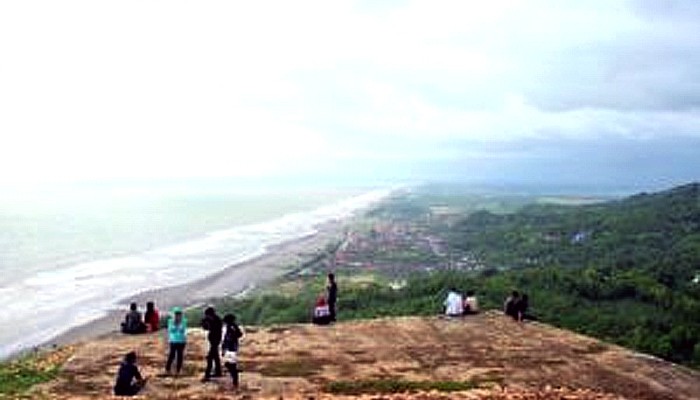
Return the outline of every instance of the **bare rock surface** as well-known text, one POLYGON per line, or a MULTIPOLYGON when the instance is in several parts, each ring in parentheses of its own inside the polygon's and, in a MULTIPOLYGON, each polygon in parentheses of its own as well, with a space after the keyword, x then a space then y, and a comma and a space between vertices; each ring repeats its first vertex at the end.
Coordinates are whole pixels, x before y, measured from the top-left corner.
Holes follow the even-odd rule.
POLYGON ((73 346, 58 379, 36 388, 32 397, 52 399, 92 399, 109 397, 119 363, 126 352, 134 350, 139 354, 139 368, 150 380, 138 398, 159 399, 297 398, 301 399, 352 398, 381 399, 645 399, 700 399, 700 373, 695 371, 586 337, 538 323, 519 324, 497 313, 488 313, 457 319, 406 317, 344 322, 325 327, 297 324, 247 328, 240 353, 241 387, 234 391, 228 378, 220 378, 208 383, 202 383, 206 345, 203 331, 190 329, 183 373, 177 377, 163 375, 167 346, 163 332, 138 336, 114 335, 73 346))

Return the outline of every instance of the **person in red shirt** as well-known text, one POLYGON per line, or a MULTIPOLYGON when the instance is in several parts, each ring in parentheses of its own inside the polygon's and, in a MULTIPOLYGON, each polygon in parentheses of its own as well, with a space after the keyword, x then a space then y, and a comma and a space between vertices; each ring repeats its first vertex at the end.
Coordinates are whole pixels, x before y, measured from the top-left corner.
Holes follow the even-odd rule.
POLYGON ((154 332, 158 330, 160 321, 159 320, 159 312, 155 307, 154 302, 148 302, 146 308, 147 308, 144 317, 144 321, 147 327, 147 332, 154 332))

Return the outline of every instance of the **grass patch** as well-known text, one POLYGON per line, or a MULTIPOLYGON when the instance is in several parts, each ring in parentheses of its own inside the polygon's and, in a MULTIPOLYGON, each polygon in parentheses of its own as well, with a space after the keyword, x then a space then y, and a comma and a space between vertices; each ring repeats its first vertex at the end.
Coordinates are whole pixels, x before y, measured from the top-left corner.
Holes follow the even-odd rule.
POLYGON ((299 360, 275 362, 266 364, 259 368, 259 372, 265 376, 280 377, 306 377, 314 375, 320 372, 321 368, 319 360, 313 359, 309 359, 305 360, 299 360))
POLYGON ((340 381, 332 382, 326 385, 326 391, 330 393, 342 395, 380 394, 399 393, 422 391, 430 391, 435 390, 441 392, 449 392, 469 390, 477 387, 478 385, 470 381, 413 381, 386 379, 378 380, 340 381))
POLYGON ((0 363, 0 398, 12 398, 24 394, 35 385, 53 380, 58 376, 60 367, 65 360, 65 356, 58 352, 55 354, 51 354, 43 356, 31 355, 12 361, 0 363))

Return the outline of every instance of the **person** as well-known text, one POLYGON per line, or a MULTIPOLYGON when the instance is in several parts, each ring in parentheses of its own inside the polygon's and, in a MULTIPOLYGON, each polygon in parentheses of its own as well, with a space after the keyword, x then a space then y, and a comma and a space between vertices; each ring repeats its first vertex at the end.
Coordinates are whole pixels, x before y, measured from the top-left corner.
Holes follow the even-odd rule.
POLYGON ((336 313, 336 305, 338 288, 336 283, 334 274, 329 272, 328 276, 327 296, 327 300, 330 316, 330 321, 336 321, 337 314, 336 313))
POLYGON ((331 321, 331 316, 329 307, 324 296, 322 295, 318 297, 315 305, 312 319, 312 323, 319 325, 328 325, 331 321))
POLYGON ((516 320, 519 320, 518 312, 520 297, 519 292, 514 290, 511 294, 506 300, 504 304, 504 311, 505 315, 509 316, 516 320))
POLYGON ((152 302, 147 302, 146 311, 144 315, 144 319, 148 332, 154 332, 159 329, 160 319, 159 312, 155 307, 154 302, 150 301, 152 302))
POLYGON ((457 292, 455 288, 451 288, 448 293, 447 297, 443 303, 445 307, 445 314, 448 316, 461 316, 463 313, 463 302, 462 295, 457 292))
POLYGON ((124 360, 121 364, 118 371, 117 378, 114 388, 114 394, 118 396, 134 396, 145 386, 146 380, 142 377, 136 364, 137 357, 135 352, 131 351, 125 355, 124 360))
POLYGON ((209 343, 209 350, 207 354, 207 364, 205 372, 205 375, 201 381, 205 382, 209 381, 211 377, 221 377, 222 375, 221 362, 219 352, 219 347, 221 343, 223 326, 221 318, 216 313, 215 309, 212 307, 208 307, 205 311, 205 316, 201 323, 202 328, 208 331, 207 339, 209 343), (213 374, 212 373, 212 368, 214 369, 213 374))
POLYGON ((167 374, 170 374, 173 361, 176 359, 176 367, 175 371, 176 375, 180 374, 183 364, 184 350, 186 346, 187 338, 187 320, 183 315, 181 308, 175 306, 172 310, 172 315, 168 320, 167 330, 169 343, 169 352, 166 364, 166 370, 167 374))
POLYGON ((469 290, 471 291, 467 291, 463 309, 465 315, 471 314, 475 314, 479 312, 479 307, 478 300, 473 290, 469 290))
POLYGON ((125 320, 122 324, 122 332, 128 334, 138 334, 146 332, 146 326, 143 321, 140 313, 137 309, 137 304, 132 302, 130 305, 130 311, 125 315, 125 320))
POLYGON ((239 372, 237 366, 237 356, 239 348, 239 340, 244 334, 236 322, 236 318, 234 314, 226 314, 223 319, 226 329, 222 345, 222 354, 225 366, 231 376, 233 388, 237 388, 239 384, 239 372))

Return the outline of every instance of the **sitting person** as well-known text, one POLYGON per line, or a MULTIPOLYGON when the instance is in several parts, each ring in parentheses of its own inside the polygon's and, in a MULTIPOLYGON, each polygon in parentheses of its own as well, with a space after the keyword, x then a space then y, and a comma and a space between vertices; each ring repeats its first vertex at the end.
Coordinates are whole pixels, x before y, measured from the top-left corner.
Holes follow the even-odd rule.
POLYGON ((506 300, 504 304, 504 314, 511 317, 516 320, 519 320, 520 296, 517 291, 513 291, 509 297, 506 300))
POLYGON ((144 387, 146 380, 141 375, 136 364, 136 353, 132 351, 127 354, 124 359, 119 368, 116 383, 114 387, 114 394, 118 396, 134 396, 144 387))
POLYGON ((444 303, 445 309, 445 314, 448 316, 459 316, 463 315, 463 299, 461 294, 457 292, 455 288, 451 288, 444 303))
POLYGON ((146 325, 147 332, 154 332, 158 330, 160 322, 158 310, 155 307, 154 302, 148 302, 146 307, 146 311, 144 315, 144 321, 146 325))
POLYGON ((146 332, 146 324, 142 321, 141 314, 137 309, 137 303, 131 303, 129 313, 126 314, 125 319, 121 326, 122 328, 122 332, 128 334, 138 334, 146 332))
POLYGON ((478 300, 474 292, 470 290, 466 293, 466 297, 464 301, 464 307, 463 305, 464 311, 463 309, 465 315, 471 314, 475 314, 479 312, 478 300))
POLYGON ((331 323, 332 319, 330 308, 324 296, 319 296, 315 305, 313 313, 312 322, 318 325, 326 325, 331 323))

